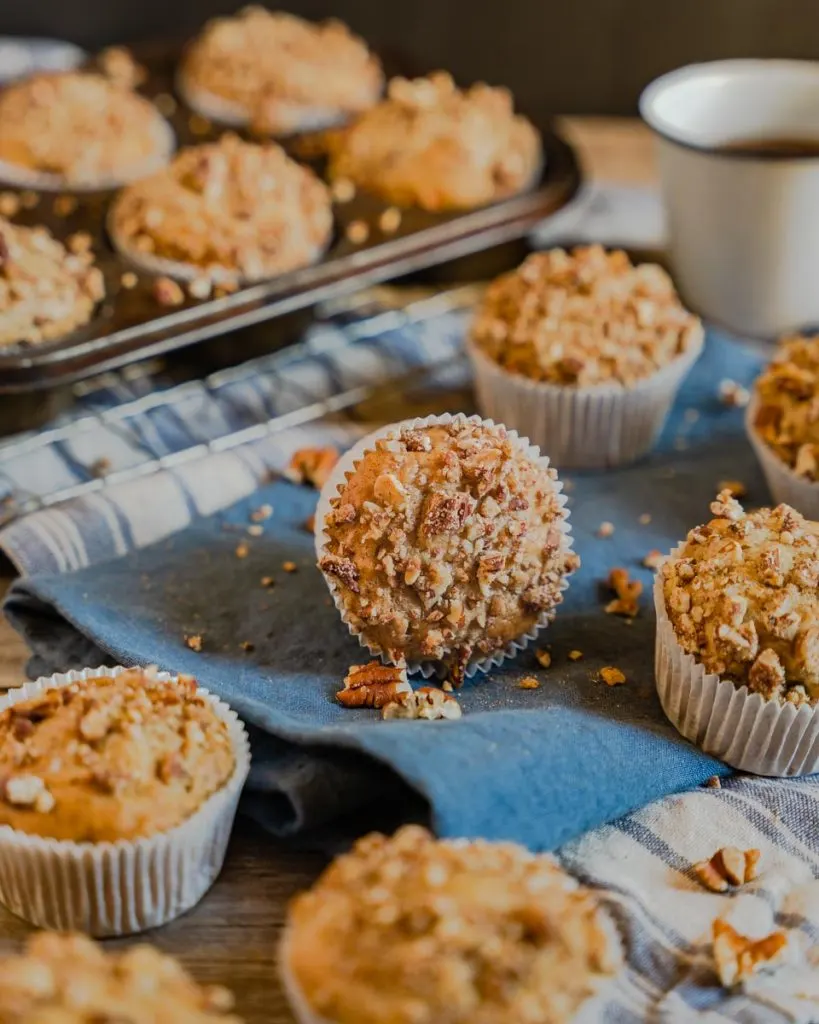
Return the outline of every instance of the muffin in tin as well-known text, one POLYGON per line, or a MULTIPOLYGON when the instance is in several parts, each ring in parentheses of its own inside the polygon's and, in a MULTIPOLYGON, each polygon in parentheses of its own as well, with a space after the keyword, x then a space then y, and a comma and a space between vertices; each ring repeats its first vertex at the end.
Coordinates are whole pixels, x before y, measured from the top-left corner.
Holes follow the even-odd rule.
POLYGON ((390 81, 387 97, 332 140, 329 164, 330 178, 347 180, 395 205, 438 211, 476 208, 513 195, 536 184, 542 164, 542 146, 539 134, 526 118, 515 114, 510 91, 479 83, 465 90, 458 89, 449 73, 437 72, 427 77, 411 80, 396 78, 390 81))
POLYGON ((516 269, 493 280, 477 309, 468 341, 481 412, 526 434, 546 452, 558 466, 601 467, 632 461, 652 448, 682 381, 703 347, 703 330, 700 320, 683 307, 665 270, 654 264, 633 265, 625 253, 591 245, 568 252, 558 249, 531 255, 516 269))
POLYGON ((0 218, 0 347, 21 343, 33 345, 57 339, 89 321, 105 293, 102 273, 95 265, 94 254, 88 249, 72 253, 44 227, 30 228, 13 224, 4 218, 0 218))
POLYGON ((250 757, 245 731, 232 711, 199 690, 193 678, 163 676, 152 670, 134 669, 77 673, 45 679, 8 694, 0 708, 0 900, 21 917, 41 926, 87 931, 92 934, 124 934, 165 923, 197 902, 218 874, 250 757))
POLYGON ((617 932, 592 891, 580 887, 547 856, 532 854, 515 844, 478 841, 437 841, 423 829, 409 825, 390 838, 373 834, 359 841, 351 852, 336 859, 311 890, 296 898, 290 906, 281 955, 284 981, 300 1024, 519 1024, 523 1020, 549 1024, 567 1024, 619 971, 622 955, 617 932))
POLYGON ((133 262, 147 270, 187 279, 204 276, 215 280, 256 281, 309 265, 319 259, 332 239, 333 215, 329 190, 310 169, 292 160, 279 145, 247 142, 228 132, 217 141, 182 149, 168 167, 124 189, 109 212, 109 232, 117 248, 133 262))
POLYGON ((816 714, 819 684, 819 523, 807 520, 787 504, 747 513, 728 491, 723 491, 711 505, 713 520, 694 528, 663 564, 654 587, 658 619, 657 682, 663 706, 676 728, 704 749, 743 770, 772 775, 802 774, 819 769, 819 720, 816 714))
POLYGON ((29 937, 22 952, 0 956, 0 1020, 7 1024, 46 1024, 86 1024, 90 1021, 118 1021, 129 1024, 154 1024, 161 1019, 177 1024, 240 1024, 239 1018, 230 1013, 234 1000, 230 991, 220 986, 200 986, 176 960, 147 944, 109 951, 83 935, 42 932, 29 937))
POLYGON ((523 438, 476 417, 446 416, 394 425, 364 439, 339 462, 323 490, 317 517, 319 563, 347 627, 372 651, 395 663, 449 671, 455 682, 526 645, 554 616, 571 573, 580 563, 572 550, 565 503, 555 472, 523 438))
POLYGON ((259 6, 249 6, 232 16, 211 20, 188 48, 178 76, 178 88, 188 104, 200 114, 233 126, 251 125, 257 132, 281 135, 325 128, 342 122, 375 104, 383 90, 383 74, 378 60, 363 41, 336 19, 315 24, 288 13, 269 11, 259 6))
POLYGON ((794 336, 785 338, 780 343, 773 359, 756 381, 746 419, 748 435, 759 459, 771 491, 776 500, 792 504, 806 515, 819 519, 819 337, 794 336))
POLYGON ((166 163, 174 149, 175 141, 171 127, 148 100, 97 73, 70 71, 36 75, 5 87, 0 93, 0 179, 17 186, 51 190, 88 190, 113 188, 149 174, 166 163))

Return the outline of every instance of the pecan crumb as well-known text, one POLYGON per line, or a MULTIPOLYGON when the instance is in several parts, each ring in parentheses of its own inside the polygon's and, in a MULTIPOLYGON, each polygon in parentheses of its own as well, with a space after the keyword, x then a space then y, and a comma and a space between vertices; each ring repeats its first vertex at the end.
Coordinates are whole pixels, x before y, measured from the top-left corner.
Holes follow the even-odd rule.
POLYGON ((309 534, 313 534, 315 531, 315 515, 311 515, 306 519, 302 525, 304 530, 309 534))
POLYGON ((15 217, 19 211, 20 207, 20 200, 16 193, 6 191, 0 193, 0 216, 11 218, 15 217))
POLYGON ((199 300, 204 300, 210 297, 213 285, 211 279, 205 276, 199 276, 190 281, 187 286, 188 294, 192 299, 199 300))
POLYGON ((250 549, 248 544, 244 542, 240 542, 237 546, 235 550, 235 556, 240 559, 244 559, 248 556, 250 549))
POLYGON ((606 685, 611 687, 625 684, 626 678, 623 672, 617 668, 612 666, 608 666, 601 669, 599 673, 600 678, 606 685))
POLYGON ((728 922, 718 918, 712 924, 714 962, 717 974, 723 987, 732 988, 759 971, 776 967, 784 958, 788 944, 787 935, 779 929, 760 939, 754 940, 737 932, 728 922))
POLYGON ((264 530, 262 526, 254 523, 247 526, 247 532, 249 536, 258 538, 264 534, 264 530))
POLYGON ((532 690, 540 688, 541 683, 535 676, 527 676, 520 680, 518 687, 525 690, 532 690))
POLYGON ((709 860, 697 862, 693 865, 694 872, 703 886, 714 892, 726 892, 730 886, 738 887, 756 878, 758 863, 761 855, 759 849, 740 850, 736 847, 728 846, 718 850, 709 860))
POLYGON ((598 528, 596 534, 600 538, 607 538, 613 535, 615 531, 614 525, 608 521, 603 521, 598 528))
POLYGON ((172 279, 166 276, 155 278, 152 288, 153 296, 160 305, 167 307, 173 307, 181 305, 185 299, 184 293, 180 285, 172 279))
POLYGON ((609 602, 605 607, 605 613, 620 615, 630 618, 635 617, 639 611, 638 598, 642 592, 643 586, 639 580, 631 580, 628 571, 621 567, 616 567, 610 571, 607 581, 607 585, 616 595, 616 599, 609 602))
POLYGON ((719 396, 721 403, 729 407, 744 408, 750 402, 750 394, 748 390, 731 379, 726 378, 721 381, 719 385, 719 396))
POLYGON ((400 226, 402 219, 401 211, 395 207, 389 207, 381 213, 378 223, 380 229, 383 234, 392 234, 396 232, 400 226))
POLYGON ((331 184, 331 193, 334 201, 341 204, 350 202, 354 197, 356 193, 356 189, 354 184, 351 180, 343 178, 338 178, 331 184))
POLYGON ((255 649, 255 645, 249 641, 245 640, 240 642, 239 646, 244 652, 248 653, 252 653, 255 649))
POLYGON ((126 271, 121 276, 120 283, 123 288, 127 290, 132 290, 138 283, 138 275, 132 271, 126 271))
POLYGON ((261 578, 261 585, 266 588, 274 587, 275 582, 274 578, 270 576, 265 576, 261 578))
POLYGON ((286 561, 282 563, 282 569, 284 572, 292 574, 298 572, 298 567, 296 563, 292 561, 286 561))
POLYGON ((422 687, 417 690, 404 695, 400 700, 389 703, 382 709, 382 718, 387 719, 399 718, 429 720, 454 720, 462 717, 462 710, 455 697, 434 687, 422 687))
POLYGON ((359 571, 353 562, 349 559, 333 555, 326 555, 319 560, 319 568, 324 572, 338 578, 341 583, 354 593, 359 593, 359 571))
POLYGON ((69 216, 76 211, 78 204, 76 197, 69 195, 60 195, 55 198, 53 204, 53 212, 58 217, 65 217, 69 216))
POLYGON ((666 557, 662 552, 657 549, 651 549, 642 560, 642 565, 654 571, 658 570, 664 562, 666 557))
POLYGON ((538 649, 534 651, 535 657, 542 668, 550 668, 552 660, 551 654, 548 650, 542 649, 538 649))
POLYGON ((185 643, 192 651, 201 652, 203 645, 203 639, 202 635, 196 634, 185 637, 185 643))
POLYGON ((338 451, 334 447, 314 448, 299 449, 294 452, 284 473, 285 477, 295 483, 302 484, 308 484, 320 490, 326 482, 337 462, 339 457, 338 451))
POLYGON ((709 778, 705 783, 706 787, 714 789, 721 789, 721 781, 719 776, 714 775, 709 778))
POLYGON ((717 491, 722 492, 727 491, 734 499, 741 499, 747 496, 747 488, 744 483, 738 480, 729 480, 720 480, 717 486, 717 491))
POLYGON ((353 245, 362 245, 368 240, 370 232, 369 226, 363 220, 354 220, 346 227, 346 237, 353 245))
POLYGON ((642 525, 649 525, 652 520, 652 516, 648 513, 642 513, 638 518, 638 522, 642 525))
POLYGON ((250 518, 253 523, 262 522, 270 518, 273 513, 273 507, 267 503, 250 512, 250 518))
POLYGON ((583 659, 583 652, 579 650, 571 650, 568 655, 569 659, 573 661, 577 661, 583 659))
POLYGON ((39 776, 27 774, 10 777, 5 783, 4 792, 6 801, 13 806, 26 807, 36 807, 37 802, 47 790, 44 781, 39 776))
POLYGON ((374 661, 364 665, 354 665, 350 667, 344 681, 344 688, 336 694, 337 701, 346 707, 358 707, 381 708, 394 701, 401 700, 402 695, 412 693, 411 688, 407 680, 406 669, 374 661))

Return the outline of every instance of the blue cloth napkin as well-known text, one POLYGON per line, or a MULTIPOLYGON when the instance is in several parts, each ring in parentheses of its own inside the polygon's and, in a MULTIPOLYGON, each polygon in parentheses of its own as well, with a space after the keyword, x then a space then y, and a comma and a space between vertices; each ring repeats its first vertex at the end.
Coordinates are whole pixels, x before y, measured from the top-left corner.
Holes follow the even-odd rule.
MULTIPOLYGON (((728 770, 683 741, 665 720, 654 692, 651 573, 640 565, 649 549, 668 550, 691 526, 709 517, 708 505, 723 478, 741 479, 749 489, 748 504, 761 504, 769 497, 742 430, 742 413, 719 402, 718 385, 724 377, 748 384, 759 369, 759 357, 712 331, 704 353, 683 388, 658 450, 641 464, 614 472, 575 476, 571 481, 571 519, 582 563, 556 620, 542 639, 552 650, 552 668, 542 671, 529 651, 486 678, 469 681, 460 695, 464 716, 456 723, 382 722, 377 712, 344 709, 333 699, 350 664, 364 660, 363 652, 341 624, 314 563, 312 539, 302 525, 315 506, 316 492, 284 482, 273 483, 217 515, 201 518, 163 542, 76 572, 40 574, 16 582, 6 602, 6 613, 34 649, 41 670, 102 663, 155 663, 164 668, 192 673, 233 705, 254 729, 255 763, 250 782, 254 811, 273 830, 286 835, 333 824, 349 814, 408 813, 402 799, 411 793, 440 834, 516 839, 535 849, 552 849, 591 828, 667 794, 687 789, 728 770), (632 623, 604 614, 601 582, 616 564, 626 567, 645 584, 641 613, 632 623), (267 502, 275 509, 260 538, 246 536, 252 510, 267 502), (609 689, 594 678, 604 665, 617 665, 628 677, 627 685, 609 689), (517 683, 531 673, 543 680, 540 690, 522 690, 517 683), (184 641, 191 634, 203 637, 202 653, 193 652, 184 641), (615 525, 612 537, 596 536, 603 520, 615 525), (239 540, 248 543, 248 557, 236 557, 239 540), (283 572, 284 561, 296 561, 298 572, 283 572), (260 579, 273 575, 274 587, 263 587, 260 579), (580 661, 567 658, 573 649, 584 652, 580 661)), ((150 479, 145 480, 144 502, 153 502, 150 479)))

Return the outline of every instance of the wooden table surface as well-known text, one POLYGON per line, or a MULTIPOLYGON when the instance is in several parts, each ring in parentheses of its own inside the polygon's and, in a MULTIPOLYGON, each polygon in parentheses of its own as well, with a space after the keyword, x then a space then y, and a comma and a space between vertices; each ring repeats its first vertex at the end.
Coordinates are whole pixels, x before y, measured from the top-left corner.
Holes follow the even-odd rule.
MULTIPOLYGON (((148 937, 164 950, 178 956, 202 982, 226 984, 236 992, 238 1013, 250 1024, 293 1024, 276 975, 275 952, 289 897, 310 884, 324 865, 321 856, 289 850, 249 823, 238 822, 223 874, 201 904, 188 914, 148 937)), ((579 151, 587 178, 623 183, 649 183, 656 175, 650 135, 640 123, 629 119, 591 118, 564 118, 560 127, 579 151)), ((0 618, 0 688, 18 685, 25 677, 26 647, 4 620, 0 618)), ((30 927, 0 908, 0 952, 15 948, 30 927)), ((0 599, 10 580, 0 579, 0 599)))

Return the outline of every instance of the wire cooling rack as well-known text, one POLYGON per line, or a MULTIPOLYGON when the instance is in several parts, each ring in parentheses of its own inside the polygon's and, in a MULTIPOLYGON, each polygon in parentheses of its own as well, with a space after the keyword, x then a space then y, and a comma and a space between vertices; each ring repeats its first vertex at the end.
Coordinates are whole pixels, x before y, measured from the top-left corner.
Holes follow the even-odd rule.
POLYGON ((317 326, 302 341, 286 349, 170 388, 157 383, 150 366, 134 366, 75 386, 76 408, 47 428, 0 441, 0 525, 41 508, 257 441, 277 432, 336 414, 352 417, 357 406, 372 399, 387 400, 436 375, 439 383, 464 367, 459 345, 440 344, 415 357, 411 348, 417 343, 415 328, 466 310, 473 305, 481 287, 472 284, 437 293, 378 287, 320 310, 317 326), (318 359, 344 365, 344 350, 403 332, 407 334, 407 355, 392 376, 345 387, 342 378, 332 393, 317 400, 311 388, 289 379, 284 409, 261 403, 258 409, 242 406, 238 418, 221 408, 216 423, 212 414, 203 422, 195 414, 234 394, 248 395, 248 388, 268 376, 287 376, 288 369, 318 359), (163 437, 159 436, 155 423, 161 422, 163 437))

